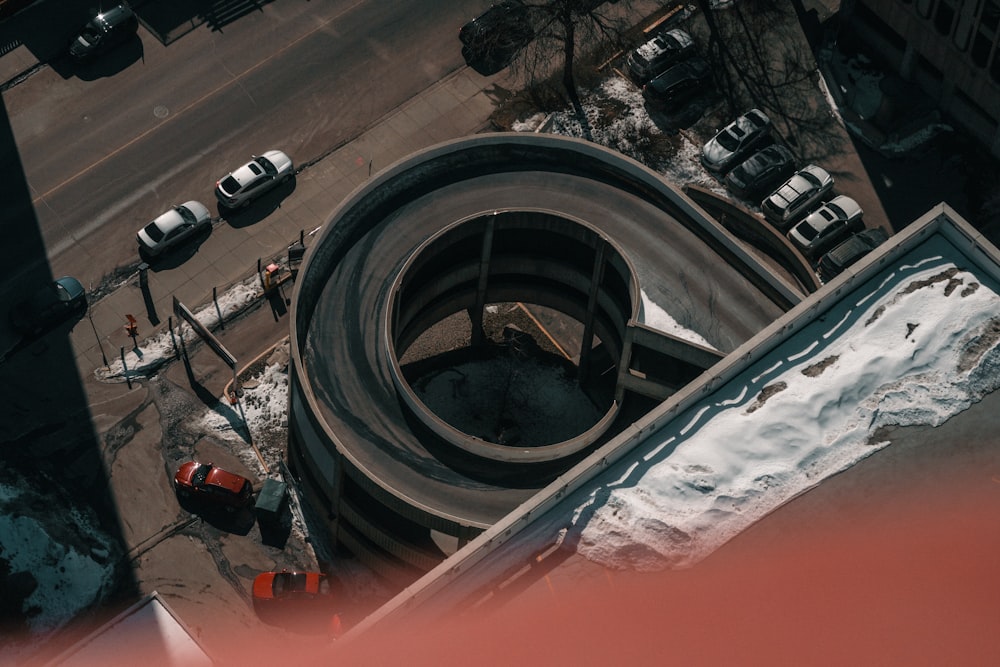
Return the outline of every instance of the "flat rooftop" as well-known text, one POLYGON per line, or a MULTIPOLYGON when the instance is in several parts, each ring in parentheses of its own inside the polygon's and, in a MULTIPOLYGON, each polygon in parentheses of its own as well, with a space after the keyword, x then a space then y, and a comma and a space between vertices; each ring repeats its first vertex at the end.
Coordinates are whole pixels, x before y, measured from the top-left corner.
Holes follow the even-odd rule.
MULTIPOLYGON (((593 454, 391 601, 347 635, 349 650, 383 652, 389 644, 373 641, 375 633, 399 630, 434 637, 440 627, 453 637, 459 622, 472 646, 512 632, 560 646, 559 656, 620 658, 629 652, 614 637, 642 638, 648 656, 732 659, 723 644, 733 638, 755 645, 766 639, 798 659, 848 631, 858 642, 832 642, 845 657, 869 645, 900 646, 897 657, 976 657, 978 650, 997 649, 993 633, 983 628, 991 612, 984 588, 1000 536, 994 517, 1000 508, 1000 441, 995 410, 1000 401, 1000 252, 943 203, 760 333, 616 439, 593 454), (665 637, 662 649, 647 645, 651 630, 665 637)), ((499 656, 527 659, 508 640, 499 656)))

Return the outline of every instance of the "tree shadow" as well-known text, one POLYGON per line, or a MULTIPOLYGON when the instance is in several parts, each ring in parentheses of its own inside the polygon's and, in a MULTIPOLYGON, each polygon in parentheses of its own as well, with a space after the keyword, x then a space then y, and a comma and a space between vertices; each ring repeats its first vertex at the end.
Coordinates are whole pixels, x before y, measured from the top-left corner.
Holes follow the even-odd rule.
POLYGON ((720 98, 716 92, 710 92, 691 100, 680 108, 667 111, 648 104, 644 105, 650 119, 656 127, 666 134, 675 134, 682 130, 687 130, 693 127, 706 115, 707 111, 719 103, 720 98))

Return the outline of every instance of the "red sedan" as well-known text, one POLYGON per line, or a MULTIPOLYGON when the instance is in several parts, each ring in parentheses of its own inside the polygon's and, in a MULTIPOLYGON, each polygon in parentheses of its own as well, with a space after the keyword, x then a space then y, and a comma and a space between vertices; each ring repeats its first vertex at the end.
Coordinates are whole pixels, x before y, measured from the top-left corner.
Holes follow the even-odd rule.
POLYGON ((265 572, 256 576, 253 586, 253 595, 255 602, 277 600, 310 600, 322 598, 330 594, 330 584, 326 574, 314 572, 290 572, 285 569, 280 572, 265 572))
POLYGON ((252 485, 246 478, 215 466, 211 463, 203 464, 196 461, 190 461, 181 465, 175 475, 174 482, 177 495, 182 498, 195 498, 233 510, 245 507, 250 501, 252 493, 252 485))

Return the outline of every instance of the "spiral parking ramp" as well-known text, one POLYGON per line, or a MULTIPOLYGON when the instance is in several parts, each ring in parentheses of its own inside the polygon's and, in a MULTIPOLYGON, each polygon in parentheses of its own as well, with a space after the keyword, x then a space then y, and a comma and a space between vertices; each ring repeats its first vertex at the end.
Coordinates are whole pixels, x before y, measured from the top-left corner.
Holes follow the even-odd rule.
MULTIPOLYGON (((628 424, 626 407, 636 396, 659 401, 773 320, 796 296, 741 250, 723 229, 662 177, 624 156, 585 141, 549 136, 497 133, 448 142, 402 160, 361 186, 339 206, 308 252, 296 282, 291 321, 289 460, 313 506, 327 522, 333 538, 382 573, 405 581, 432 567, 451 549, 461 545, 523 502, 548 480, 628 424), (611 363, 609 399, 599 407, 603 415, 593 427, 563 442, 518 448, 463 433, 433 415, 414 393, 399 365, 402 352, 425 330, 451 313, 468 312, 473 346, 480 344, 479 326, 485 304, 514 301, 543 305, 582 323, 586 340, 600 340, 600 358, 611 363), (644 295, 673 315, 682 327, 701 333, 711 345, 696 345, 643 323, 644 295)), ((582 344, 576 352, 580 383, 591 382, 588 366, 596 348, 582 344)))

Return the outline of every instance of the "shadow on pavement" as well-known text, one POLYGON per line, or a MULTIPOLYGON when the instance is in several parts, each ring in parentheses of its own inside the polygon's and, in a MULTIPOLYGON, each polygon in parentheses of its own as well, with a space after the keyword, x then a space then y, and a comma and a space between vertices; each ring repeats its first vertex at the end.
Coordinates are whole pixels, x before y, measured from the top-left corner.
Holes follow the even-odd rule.
POLYGON ((232 227, 237 229, 251 226, 263 220, 276 210, 280 208, 283 201, 296 190, 296 177, 292 177, 242 207, 236 208, 228 208, 218 203, 217 209, 218 215, 232 227))

